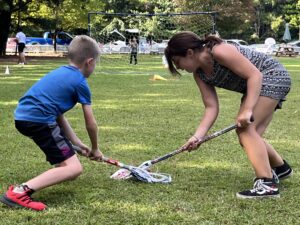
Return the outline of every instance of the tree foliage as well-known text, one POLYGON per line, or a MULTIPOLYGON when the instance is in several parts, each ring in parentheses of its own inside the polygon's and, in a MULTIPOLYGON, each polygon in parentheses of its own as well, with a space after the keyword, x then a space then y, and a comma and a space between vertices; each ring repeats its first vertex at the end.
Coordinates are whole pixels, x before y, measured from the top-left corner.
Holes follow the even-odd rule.
MULTIPOLYGON (((0 36, 0 55, 4 55, 7 37, 15 35, 18 26, 23 26, 26 34, 31 35, 40 35, 45 31, 53 31, 57 29, 64 30, 75 34, 86 33, 88 25, 87 16, 88 12, 97 11, 116 13, 161 13, 180 12, 203 11, 217 11, 217 29, 221 36, 225 38, 242 38, 246 40, 258 41, 268 37, 273 37, 278 40, 282 37, 285 23, 289 23, 292 36, 294 39, 298 37, 300 22, 300 0, 196 0, 105 0, 107 1, 99 0, 0 0, 0 27, 1 31, 0 36)), ((138 21, 140 25, 138 28, 145 34, 158 34, 162 31, 159 28, 166 26, 165 32, 176 32, 176 30, 169 30, 166 25, 170 24, 170 18, 149 18, 138 21)), ((103 29, 111 23, 113 19, 105 18, 98 18, 97 25, 97 29, 103 29)), ((131 24, 137 24, 137 17, 132 17, 123 22, 127 28, 131 24)))

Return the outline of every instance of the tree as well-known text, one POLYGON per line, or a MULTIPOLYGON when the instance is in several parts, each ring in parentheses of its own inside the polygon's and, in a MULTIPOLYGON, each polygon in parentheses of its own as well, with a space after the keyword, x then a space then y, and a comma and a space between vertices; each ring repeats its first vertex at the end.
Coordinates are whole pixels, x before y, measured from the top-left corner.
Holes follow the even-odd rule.
POLYGON ((295 36, 298 30, 300 23, 300 0, 297 1, 293 0, 282 0, 278 1, 268 0, 254 0, 255 12, 256 13, 255 30, 256 34, 262 39, 270 36, 275 38, 279 40, 282 38, 285 26, 285 23, 289 23, 292 36, 295 36))
POLYGON ((182 0, 174 0, 178 11, 182 12, 193 11, 218 11, 217 20, 217 30, 222 38, 233 38, 244 37, 245 33, 249 34, 251 26, 253 20, 253 16, 254 12, 252 0, 233 0, 229 1, 225 0, 192 0, 188 1, 182 0))
MULTIPOLYGON (((17 12, 23 11, 32 0, 20 0, 16 1, 12 0, 0 0, 0 18, 1 16, 0 25, 0 31, 1 29, 0 36, 0 56, 1 56, 5 55, 6 45, 7 40, 10 32, 10 30, 12 19, 12 13, 17 12)), ((18 26, 20 23, 20 19, 18 16, 18 26)))

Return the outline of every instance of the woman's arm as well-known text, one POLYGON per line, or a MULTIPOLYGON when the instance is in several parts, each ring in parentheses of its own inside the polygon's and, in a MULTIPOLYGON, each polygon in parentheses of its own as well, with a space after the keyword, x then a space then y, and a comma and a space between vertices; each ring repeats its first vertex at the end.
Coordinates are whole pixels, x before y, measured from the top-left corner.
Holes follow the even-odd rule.
POLYGON ((214 47, 212 52, 215 59, 217 61, 222 65, 226 67, 234 73, 243 78, 247 81, 247 91, 245 99, 236 118, 238 126, 242 127, 247 126, 251 123, 251 119, 253 112, 254 107, 258 100, 260 94, 262 83, 262 75, 260 71, 244 56, 233 46, 228 44, 221 44, 214 47))
POLYGON ((219 106, 218 99, 216 91, 214 87, 207 84, 202 81, 197 74, 194 74, 194 78, 198 87, 200 91, 203 103, 205 107, 205 110, 203 116, 197 129, 194 135, 197 139, 201 139, 207 133, 214 123, 218 115, 219 111, 219 106))

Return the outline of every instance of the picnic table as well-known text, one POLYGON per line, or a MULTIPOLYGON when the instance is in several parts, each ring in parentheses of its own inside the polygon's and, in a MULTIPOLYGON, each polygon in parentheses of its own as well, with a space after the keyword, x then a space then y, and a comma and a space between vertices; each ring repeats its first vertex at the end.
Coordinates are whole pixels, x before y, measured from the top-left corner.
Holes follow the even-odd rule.
POLYGON ((275 51, 275 56, 279 56, 277 57, 284 56, 289 56, 289 57, 298 55, 298 52, 295 52, 295 50, 292 46, 286 45, 282 45, 281 47, 280 45, 277 51, 275 51))

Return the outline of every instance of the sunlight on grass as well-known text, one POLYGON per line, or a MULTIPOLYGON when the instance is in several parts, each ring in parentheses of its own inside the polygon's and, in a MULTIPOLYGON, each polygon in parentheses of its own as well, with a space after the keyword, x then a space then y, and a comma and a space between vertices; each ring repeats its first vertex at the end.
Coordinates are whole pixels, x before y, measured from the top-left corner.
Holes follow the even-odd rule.
POLYGON ((101 104, 103 105, 98 105, 94 106, 94 108, 107 109, 118 109, 121 108, 117 105, 114 105, 110 104, 112 105, 106 104, 107 105, 101 104))
POLYGON ((2 78, 8 78, 5 80, 22 80, 26 77, 20 76, 12 76, 8 75, 2 78))
POLYGON ((147 147, 145 145, 139 144, 114 144, 114 148, 118 149, 119 150, 124 150, 128 151, 132 150, 139 151, 139 149, 147 150, 147 147))
POLYGON ((14 101, 6 102, 0 101, 0 105, 6 106, 11 105, 17 105, 18 103, 18 101, 14 101))
POLYGON ((290 139, 269 139, 269 142, 273 144, 279 143, 282 144, 289 145, 300 146, 300 141, 298 140, 293 140, 289 138, 290 139))
POLYGON ((121 211, 126 214, 135 214, 139 212, 142 213, 146 213, 150 215, 152 213, 157 213, 162 209, 156 204, 144 204, 140 203, 128 202, 122 201, 121 199, 117 201, 111 201, 95 202, 91 203, 92 207, 97 208, 105 208, 105 210, 106 210, 110 209, 115 211, 117 208, 117 211, 121 211))
POLYGON ((109 131, 118 130, 122 129, 122 127, 118 126, 101 126, 101 128, 99 129, 109 131))
POLYGON ((172 96, 169 94, 155 93, 150 93, 152 94, 146 93, 148 94, 141 94, 138 96, 144 96, 149 97, 147 96, 152 97, 157 97, 168 96, 172 96))
POLYGON ((300 67, 300 64, 287 64, 289 65, 285 65, 285 67, 300 67))
POLYGON ((209 161, 205 162, 204 161, 200 163, 198 162, 192 163, 194 162, 188 161, 184 161, 186 162, 181 161, 176 163, 176 167, 193 168, 197 168, 202 169, 209 168, 224 169, 228 169, 239 168, 239 166, 228 162, 228 163, 223 161, 221 162, 218 161, 216 162, 209 161))

